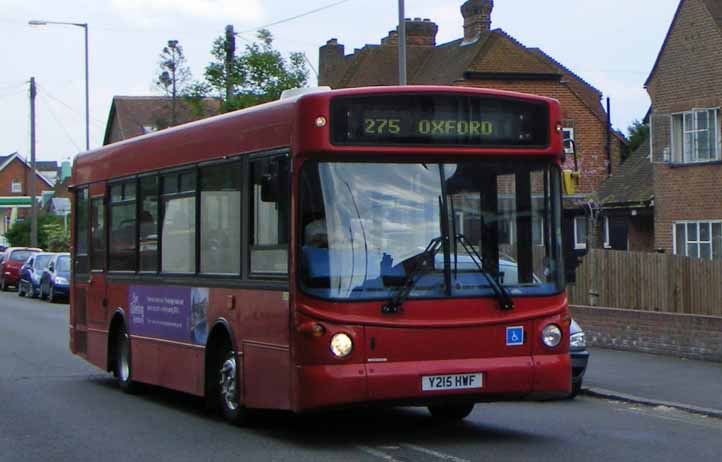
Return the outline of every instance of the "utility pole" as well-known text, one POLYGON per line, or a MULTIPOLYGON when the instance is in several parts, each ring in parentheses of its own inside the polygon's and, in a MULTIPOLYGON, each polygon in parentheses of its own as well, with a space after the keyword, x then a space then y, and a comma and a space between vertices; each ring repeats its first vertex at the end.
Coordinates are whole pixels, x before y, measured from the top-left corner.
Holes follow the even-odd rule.
POLYGON ((404 0, 399 0, 398 4, 399 22, 399 45, 398 43, 399 51, 399 85, 407 85, 406 64, 406 32, 405 23, 404 0))
POLYGON ((226 57, 225 61, 226 87, 226 108, 231 100, 233 92, 233 83, 231 78, 233 67, 233 62, 235 54, 235 35, 233 25, 227 25, 225 30, 226 34, 226 57))
POLYGON ((31 144, 30 148, 31 154, 31 160, 29 180, 29 189, 31 200, 31 247, 37 247, 38 242, 36 192, 36 164, 35 166, 36 148, 35 121, 35 108, 36 88, 34 76, 30 78, 30 104, 31 144))

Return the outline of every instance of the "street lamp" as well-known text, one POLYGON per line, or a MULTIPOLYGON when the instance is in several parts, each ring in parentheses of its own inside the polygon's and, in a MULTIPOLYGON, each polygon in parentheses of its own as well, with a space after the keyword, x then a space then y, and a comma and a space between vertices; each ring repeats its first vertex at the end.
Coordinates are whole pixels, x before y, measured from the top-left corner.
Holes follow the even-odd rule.
POLYGON ((27 23, 31 26, 60 25, 64 25, 80 27, 84 28, 85 58, 85 100, 86 144, 86 150, 89 150, 89 75, 88 52, 88 24, 86 23, 63 22, 40 20, 31 20, 27 23))

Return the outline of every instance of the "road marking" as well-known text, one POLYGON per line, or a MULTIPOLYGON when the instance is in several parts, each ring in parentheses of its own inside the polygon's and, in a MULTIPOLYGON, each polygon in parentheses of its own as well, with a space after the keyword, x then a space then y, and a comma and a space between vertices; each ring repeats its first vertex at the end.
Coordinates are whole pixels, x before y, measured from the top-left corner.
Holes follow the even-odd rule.
POLYGON ((403 462, 397 459, 392 456, 382 451, 366 446, 357 446, 357 450, 358 449, 368 454, 389 462, 403 462))
POLYGON ((633 406, 634 407, 618 409, 621 412, 631 413, 640 415, 674 422, 687 424, 706 428, 717 429, 722 428, 721 424, 717 423, 716 419, 710 419, 709 417, 694 414, 664 406, 660 406, 649 409, 633 406))
POLYGON ((447 454, 430 449, 416 445, 405 443, 401 445, 407 448, 433 456, 443 460, 446 460, 454 462, 470 462, 469 460, 461 458, 448 454, 447 454))

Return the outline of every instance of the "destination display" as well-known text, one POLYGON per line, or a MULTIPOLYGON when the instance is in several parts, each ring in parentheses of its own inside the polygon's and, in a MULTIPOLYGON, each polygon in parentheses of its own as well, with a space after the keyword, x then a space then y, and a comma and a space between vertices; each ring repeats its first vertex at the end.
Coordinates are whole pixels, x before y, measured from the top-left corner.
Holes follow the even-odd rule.
POLYGON ((382 95, 338 97, 331 101, 331 143, 338 145, 435 145, 481 147, 544 147, 548 146, 549 118, 547 105, 504 98, 468 95, 424 94, 417 95, 382 95))

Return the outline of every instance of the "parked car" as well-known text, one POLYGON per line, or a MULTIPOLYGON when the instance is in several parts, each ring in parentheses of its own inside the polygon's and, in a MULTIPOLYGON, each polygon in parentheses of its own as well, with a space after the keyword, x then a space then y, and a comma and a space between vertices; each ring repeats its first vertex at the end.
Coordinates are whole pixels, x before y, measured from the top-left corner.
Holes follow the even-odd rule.
POLYGON ((2 263, 0 263, 0 290, 7 291, 10 286, 17 286, 20 275, 20 269, 27 260, 34 254, 42 252, 42 249, 25 247, 11 247, 5 250, 2 263))
POLYGON ((572 392, 569 398, 573 398, 578 394, 582 387, 583 378, 585 373, 589 358, 589 353, 586 349, 586 340, 585 335, 579 324, 573 319, 570 328, 570 352, 572 364, 572 392))
POLYGON ((35 299, 39 294, 40 280, 44 270, 51 260, 55 253, 38 253, 31 256, 20 269, 20 278, 18 284, 18 295, 22 297, 26 295, 35 299))
POLYGON ((71 262, 69 253, 59 253, 54 255, 43 272, 40 282, 40 299, 47 299, 51 304, 61 298, 65 299, 69 299, 69 286, 71 262))

